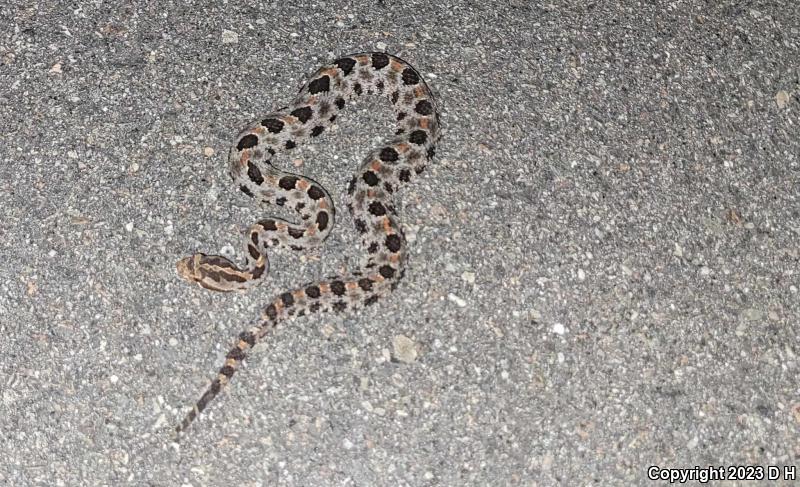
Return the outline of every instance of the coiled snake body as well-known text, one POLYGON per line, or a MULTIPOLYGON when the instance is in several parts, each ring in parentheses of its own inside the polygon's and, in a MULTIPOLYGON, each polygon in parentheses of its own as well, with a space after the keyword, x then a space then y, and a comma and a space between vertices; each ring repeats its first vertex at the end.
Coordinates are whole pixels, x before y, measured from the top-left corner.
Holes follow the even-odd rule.
POLYGON ((367 253, 357 269, 336 277, 308 284, 280 294, 263 309, 256 325, 241 333, 214 380, 176 429, 178 433, 184 431, 229 381, 249 350, 275 326, 288 319, 318 312, 355 310, 374 303, 392 290, 403 275, 406 258, 406 245, 392 201, 393 192, 423 170, 427 161, 434 156, 434 147, 440 135, 438 114, 432 93, 419 73, 405 61, 387 54, 375 52, 345 56, 318 70, 302 88, 290 106, 269 114, 262 120, 251 124, 238 135, 229 155, 230 174, 242 192, 262 202, 289 207, 299 213, 300 223, 295 224, 278 218, 266 218, 252 225, 247 233, 246 248, 247 265, 243 270, 224 257, 198 254, 179 260, 177 269, 180 276, 205 288, 218 291, 244 290, 259 282, 268 270, 267 248, 277 246, 300 250, 319 245, 334 227, 334 205, 328 192, 312 179, 280 170, 271 164, 271 157, 320 135, 332 124, 347 101, 364 93, 383 95, 390 100, 396 115, 396 135, 379 147, 370 151, 350 181, 347 190, 347 205, 367 253))

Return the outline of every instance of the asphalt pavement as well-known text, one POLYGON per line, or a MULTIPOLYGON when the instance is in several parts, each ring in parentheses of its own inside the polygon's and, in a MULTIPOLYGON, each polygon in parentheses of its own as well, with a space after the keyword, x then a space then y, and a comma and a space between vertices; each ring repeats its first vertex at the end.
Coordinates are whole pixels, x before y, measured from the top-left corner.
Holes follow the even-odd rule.
MULTIPOLYGON (((25 2, 5 0, 0 15, 0 485, 268 486, 461 486, 638 485, 670 485, 669 475, 724 475, 756 478, 779 472, 775 485, 791 485, 791 466, 800 471, 800 12, 797 2, 530 2, 518 0, 491 2, 241 2, 25 2), (408 271, 392 296, 355 315, 311 315, 282 326, 252 353, 233 381, 178 443, 170 433, 209 383, 235 338, 276 293, 356 265, 361 252, 342 201, 347 181, 365 153, 392 132, 392 112, 382 100, 366 98, 345 110, 330 131, 277 162, 312 177, 329 189, 341 211, 331 236, 319 250, 301 254, 276 250, 266 282, 247 293, 216 294, 180 281, 174 263, 197 250, 239 257, 243 233, 253 221, 281 211, 256 207, 230 183, 224 158, 239 129, 292 99, 307 74, 344 53, 385 50, 414 64, 435 92, 442 113, 443 137, 430 168, 397 194, 399 217, 411 246, 408 271)), ((728 481, 719 485, 767 485, 766 481, 728 481)))

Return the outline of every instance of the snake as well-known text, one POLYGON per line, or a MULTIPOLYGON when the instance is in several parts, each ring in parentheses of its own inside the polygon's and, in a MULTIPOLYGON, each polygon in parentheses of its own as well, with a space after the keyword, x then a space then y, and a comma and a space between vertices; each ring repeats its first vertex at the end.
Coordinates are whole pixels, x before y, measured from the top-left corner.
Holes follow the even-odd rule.
POLYGON ((354 268, 339 275, 308 283, 281 293, 270 300, 250 326, 239 334, 212 382, 174 431, 183 433, 229 382, 249 351, 278 325, 302 316, 326 312, 346 312, 372 305, 392 292, 404 275, 407 261, 407 247, 393 198, 395 192, 422 172, 433 156, 440 134, 439 112, 432 92, 422 76, 413 66, 396 56, 381 52, 366 52, 344 56, 314 72, 291 103, 246 126, 236 137, 228 155, 229 173, 239 190, 259 203, 288 207, 298 215, 295 221, 272 217, 259 220, 247 230, 244 244, 246 265, 239 266, 226 257, 197 253, 179 260, 176 265, 180 277, 205 289, 222 292, 245 291, 263 281, 269 270, 268 248, 277 247, 300 251, 320 246, 334 227, 335 207, 329 192, 318 182, 303 175, 285 171, 272 164, 276 156, 320 136, 329 130, 346 104, 363 94, 384 96, 392 105, 396 122, 394 134, 369 151, 347 185, 345 200, 365 253, 354 268))

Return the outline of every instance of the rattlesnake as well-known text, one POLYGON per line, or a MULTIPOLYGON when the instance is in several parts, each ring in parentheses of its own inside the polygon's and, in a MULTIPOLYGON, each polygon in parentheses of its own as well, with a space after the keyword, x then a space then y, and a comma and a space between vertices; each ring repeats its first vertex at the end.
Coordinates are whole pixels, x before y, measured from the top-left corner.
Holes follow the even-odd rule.
POLYGON ((259 282, 268 270, 267 247, 279 246, 300 250, 319 245, 329 235, 334 223, 334 204, 328 192, 312 179, 280 170, 271 164, 272 157, 320 135, 331 126, 347 101, 364 93, 383 95, 389 99, 396 113, 397 129, 394 137, 370 151, 347 187, 347 205, 367 253, 358 268, 339 276, 308 284, 280 294, 264 308, 256 324, 240 334, 237 343, 228 353, 218 375, 176 429, 178 433, 184 431, 232 377, 247 352, 276 325, 291 318, 321 311, 346 311, 370 305, 393 290, 404 273, 406 254, 405 239, 396 218, 392 195, 398 188, 424 169, 426 162, 434 156, 434 148, 440 134, 439 118, 433 95, 418 71, 400 58, 380 52, 347 55, 316 71, 309 79, 290 106, 280 109, 249 125, 237 136, 229 154, 230 175, 241 191, 261 202, 287 206, 299 214, 301 222, 296 224, 277 218, 264 218, 249 228, 245 245, 247 265, 243 270, 224 257, 198 254, 179 260, 177 269, 180 276, 205 288, 218 291, 244 290, 259 282))

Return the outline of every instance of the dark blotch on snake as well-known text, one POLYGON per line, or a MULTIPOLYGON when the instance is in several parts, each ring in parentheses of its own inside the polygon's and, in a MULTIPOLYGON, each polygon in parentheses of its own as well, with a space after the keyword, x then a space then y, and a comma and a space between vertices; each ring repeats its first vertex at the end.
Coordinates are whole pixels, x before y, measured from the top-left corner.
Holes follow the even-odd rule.
POLYGON ((394 253, 399 251, 402 245, 402 241, 398 234, 393 234, 387 236, 385 240, 385 245, 390 251, 394 253))
POLYGON ((305 290, 305 293, 309 298, 316 299, 320 297, 321 293, 319 287, 315 285, 310 285, 312 286, 308 286, 305 290))
POLYGON ((247 173, 250 180, 257 185, 261 185, 264 181, 264 179, 258 167, 250 161, 247 162, 248 169, 247 173))
POLYGON ((277 230, 277 226, 275 221, 271 219, 265 219, 267 220, 262 220, 258 222, 259 225, 263 227, 266 231, 275 231, 277 230))
POLYGON ((251 245, 248 245, 248 252, 251 257, 256 260, 257 260, 261 255, 258 251, 255 246, 251 245))
POLYGON ((424 144, 427 140, 427 135, 425 131, 421 130, 414 130, 409 136, 409 140, 413 143, 419 145, 424 144))
POLYGON ((294 189, 297 182, 299 178, 292 176, 283 176, 279 181, 279 186, 283 189, 289 191, 294 189))
POLYGON ((395 269, 388 265, 384 265, 380 267, 379 272, 383 277, 387 279, 391 279, 394 275, 395 273, 395 269))
POLYGON ((330 285, 331 290, 335 296, 340 296, 344 295, 345 291, 345 286, 343 282, 338 280, 336 281, 331 281, 330 285))
POLYGON ((316 221, 319 230, 322 231, 326 229, 328 225, 329 219, 327 212, 323 211, 321 211, 317 214, 316 221))
POLYGON ((326 75, 321 77, 314 80, 308 85, 309 93, 316 94, 321 92, 325 92, 329 91, 330 85, 330 77, 326 75))
POLYGON ((370 170, 364 173, 362 177, 365 182, 370 186, 374 186, 378 184, 379 180, 378 176, 372 171, 370 170))
POLYGON ((372 215, 377 216, 382 216, 386 214, 386 210, 382 203, 377 201, 373 201, 369 206, 369 211, 372 215))
POLYGON ((255 345, 255 338, 254 334, 248 331, 247 331, 240 333, 239 338, 241 340, 248 344, 251 347, 255 345))
POLYGON ((310 119, 311 119, 313 115, 313 111, 311 107, 307 106, 299 108, 292 110, 291 115, 297 118, 302 123, 306 123, 310 119))
POLYGON ((403 70, 402 77, 404 84, 409 85, 413 85, 419 83, 420 79, 418 74, 410 67, 403 70))
POLYGON ((314 200, 318 200, 324 197, 325 193, 320 187, 315 185, 311 185, 308 190, 307 193, 310 198, 314 200))
POLYGON ((344 76, 348 76, 352 71, 356 63, 355 59, 349 58, 342 58, 333 62, 337 67, 343 71, 344 76))
POLYGON ((399 156, 398 152, 394 148, 390 147, 386 147, 381 150, 379 155, 380 159, 385 162, 395 162, 398 160, 399 156))
POLYGON ((283 121, 273 118, 268 118, 261 121, 261 125, 267 128, 270 133, 280 133, 285 125, 283 121))
POLYGON ((427 100, 421 100, 416 104, 415 111, 420 114, 426 116, 432 114, 434 110, 432 104, 427 100))
POLYGON ((245 355, 244 351, 237 346, 230 350, 226 356, 227 359, 233 359, 237 361, 242 361, 245 356, 245 355))
POLYGON ((389 64, 389 58, 386 54, 382 53, 372 53, 372 65, 376 70, 380 70, 389 64))
POLYGON ((366 225, 364 221, 359 219, 354 219, 354 224, 357 230, 362 234, 366 233, 367 230, 366 225))
POLYGON ((258 144, 258 137, 253 134, 248 134, 240 139, 237 145, 237 149, 240 151, 251 148, 258 144))

